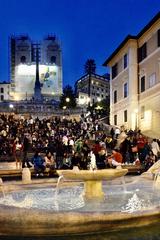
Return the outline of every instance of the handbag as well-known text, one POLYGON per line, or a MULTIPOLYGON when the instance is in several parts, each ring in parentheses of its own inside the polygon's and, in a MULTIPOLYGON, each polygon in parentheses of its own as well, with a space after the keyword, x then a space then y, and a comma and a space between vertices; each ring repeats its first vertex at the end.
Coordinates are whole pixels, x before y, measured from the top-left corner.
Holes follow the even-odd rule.
POLYGON ((133 153, 136 152, 138 152, 138 147, 136 146, 134 146, 131 148, 133 153))

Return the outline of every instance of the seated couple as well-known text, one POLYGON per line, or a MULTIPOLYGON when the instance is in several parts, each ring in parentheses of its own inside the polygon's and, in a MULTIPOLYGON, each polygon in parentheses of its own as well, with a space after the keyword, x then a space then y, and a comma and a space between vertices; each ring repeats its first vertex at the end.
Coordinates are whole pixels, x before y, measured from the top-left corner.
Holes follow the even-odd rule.
POLYGON ((34 169, 37 176, 40 174, 40 175, 44 175, 43 174, 46 168, 53 169, 55 169, 55 162, 52 154, 50 153, 52 152, 47 152, 44 158, 42 157, 40 152, 38 151, 36 151, 32 159, 32 163, 34 164, 34 169))

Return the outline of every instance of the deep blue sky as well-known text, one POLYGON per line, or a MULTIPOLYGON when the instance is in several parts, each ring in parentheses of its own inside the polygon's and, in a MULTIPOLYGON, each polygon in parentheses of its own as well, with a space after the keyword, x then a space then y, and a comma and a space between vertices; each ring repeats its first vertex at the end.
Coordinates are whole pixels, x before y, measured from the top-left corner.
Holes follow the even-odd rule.
POLYGON ((97 74, 102 74, 106 73, 106 68, 101 67, 105 60, 114 50, 128 34, 137 34, 154 16, 160 9, 160 0, 55 0, 0 0, 0 81, 9 80, 8 71, 8 37, 12 34, 19 34, 28 33, 33 40, 40 40, 49 33, 55 33, 60 40, 62 45, 63 57, 63 79, 64 85, 69 84, 73 86, 75 81, 84 74, 84 67, 85 61, 89 58, 95 59, 97 66, 97 74))

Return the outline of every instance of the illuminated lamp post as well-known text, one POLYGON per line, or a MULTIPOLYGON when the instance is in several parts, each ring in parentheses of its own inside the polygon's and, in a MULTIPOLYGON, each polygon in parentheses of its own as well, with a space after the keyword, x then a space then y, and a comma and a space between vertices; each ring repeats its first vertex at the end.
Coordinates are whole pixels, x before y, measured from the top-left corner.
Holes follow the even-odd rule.
POLYGON ((9 104, 10 113, 11 112, 12 112, 14 108, 14 105, 13 104, 9 104))
POLYGON ((103 108, 104 107, 102 107, 98 105, 96 108, 95 108, 98 113, 98 119, 100 114, 100 113, 103 108))
POLYGON ((66 99, 67 104, 68 103, 70 102, 70 98, 68 96, 66 99))
POLYGON ((70 114, 69 106, 70 100, 69 96, 68 98, 67 96, 65 100, 66 100, 66 106, 67 104, 66 108, 68 108, 68 114, 70 114))

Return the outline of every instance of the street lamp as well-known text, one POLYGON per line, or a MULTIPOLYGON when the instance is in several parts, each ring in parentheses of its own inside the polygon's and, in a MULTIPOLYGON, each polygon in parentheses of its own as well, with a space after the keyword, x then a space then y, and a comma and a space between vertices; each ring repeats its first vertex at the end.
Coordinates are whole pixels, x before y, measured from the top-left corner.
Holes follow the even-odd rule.
POLYGON ((13 103, 12 105, 11 103, 9 106, 10 109, 13 109, 14 107, 13 103))
POLYGON ((9 104, 10 113, 11 112, 12 112, 14 108, 14 105, 13 104, 9 104))
POLYGON ((70 98, 68 96, 66 99, 67 104, 68 103, 70 102, 70 98))
POLYGON ((99 96, 97 99, 98 102, 101 102, 101 98, 99 96))

